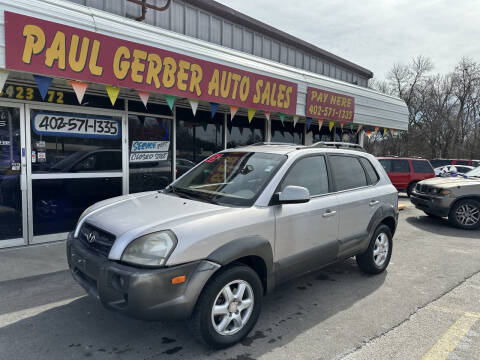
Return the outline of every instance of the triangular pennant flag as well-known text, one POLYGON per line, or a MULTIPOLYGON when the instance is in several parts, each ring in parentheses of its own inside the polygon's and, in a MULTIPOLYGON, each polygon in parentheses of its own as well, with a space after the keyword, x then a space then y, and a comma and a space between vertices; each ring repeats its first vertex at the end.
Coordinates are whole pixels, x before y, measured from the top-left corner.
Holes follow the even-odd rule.
POLYGON ((360 130, 363 128, 363 125, 359 125, 358 130, 357 128, 357 133, 361 131, 360 130))
POLYGON ((344 124, 342 121, 341 124, 340 122, 342 132, 343 132, 344 124))
POLYGON ((367 130, 365 133, 369 139, 370 139, 370 138, 372 135, 372 130, 367 130))
POLYGON ((243 135, 243 127, 239 127, 239 129, 240 135, 243 135))
POLYGON ((230 106, 230 110, 231 118, 230 118, 232 121, 237 112, 239 108, 238 106, 230 106))
POLYGON ((248 120, 250 124, 255 114, 256 110, 252 108, 248 108, 248 120))
POLYGON ((265 116, 268 122, 270 122, 270 112, 268 111, 264 111, 265 116))
POLYGON ((299 119, 299 116, 295 116, 297 115, 293 116, 293 126, 295 127, 299 119))
POLYGON ((384 137, 387 133, 388 129, 386 128, 384 128, 383 136, 384 134, 384 137))
POLYGON ((354 125, 353 123, 350 123, 350 129, 353 133, 354 125))
POLYGON ((204 131, 207 131, 208 123, 207 121, 202 121, 202 126, 204 131))
POLYGON ((379 126, 375 127, 375 133, 378 133, 379 131, 379 127, 377 127, 379 126))
POLYGON ((319 119, 318 120, 318 125, 319 129, 321 129, 323 125, 323 120, 319 119))
POLYGON ((176 96, 172 95, 165 94, 163 95, 168 105, 171 110, 172 112, 176 96))
POLYGON ((52 78, 39 75, 33 75, 42 98, 44 101, 47 94, 47 93, 53 79, 52 78))
POLYGON ((119 93, 120 89, 121 88, 113 86, 107 85, 105 87, 108 95, 112 104, 113 107, 115 103, 119 93))
POLYGON ((279 115, 282 125, 283 126, 284 126, 284 122, 285 114, 281 113, 279 115))
POLYGON ((188 101, 189 101, 194 117, 196 114, 196 113, 198 106, 199 102, 198 101, 189 99, 188 101))
POLYGON ((69 82, 73 89, 77 97, 79 104, 81 104, 85 93, 88 86, 88 84, 84 82, 72 80, 69 81, 69 82))
POLYGON ((210 104, 211 115, 212 119, 213 119, 217 110, 219 106, 219 103, 210 102, 209 104, 210 104))
POLYGON ((312 118, 308 117, 306 117, 306 120, 307 130, 309 130, 312 120, 312 118))
POLYGON ((139 96, 143 104, 144 104, 145 108, 147 107, 147 104, 150 94, 149 92, 137 90, 139 96))
POLYGON ((9 73, 7 70, 0 69, 0 91, 2 91, 8 77, 9 73))
POLYGON ((333 122, 335 121, 330 121, 329 124, 329 131, 331 132, 333 128, 335 123, 333 122))

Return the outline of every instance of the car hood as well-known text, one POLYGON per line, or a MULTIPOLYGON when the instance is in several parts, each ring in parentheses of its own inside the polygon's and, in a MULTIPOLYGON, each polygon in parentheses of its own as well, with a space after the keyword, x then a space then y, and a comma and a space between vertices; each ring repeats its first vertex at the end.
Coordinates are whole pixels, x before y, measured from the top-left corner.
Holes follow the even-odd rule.
POLYGON ((466 178, 459 176, 461 177, 437 177, 421 181, 420 183, 422 184, 441 187, 445 188, 461 186, 467 186, 480 185, 480 178, 466 178))
POLYGON ((165 194, 156 191, 123 196, 106 200, 96 204, 87 210, 80 220, 79 224, 86 222, 115 235, 117 239, 126 235, 130 238, 134 238, 150 232, 171 228, 172 224, 181 221, 191 221, 203 216, 208 216, 230 210, 231 208, 203 202, 182 198, 175 195, 165 194))

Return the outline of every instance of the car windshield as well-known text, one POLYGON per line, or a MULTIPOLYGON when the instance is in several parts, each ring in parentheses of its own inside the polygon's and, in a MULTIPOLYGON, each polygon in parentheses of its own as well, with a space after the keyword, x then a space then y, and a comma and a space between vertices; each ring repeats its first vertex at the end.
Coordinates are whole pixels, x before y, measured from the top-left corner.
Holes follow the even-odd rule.
POLYGON ((168 187, 166 191, 188 198, 217 204, 239 206, 252 206, 269 181, 286 159, 285 155, 255 152, 228 152, 213 154, 190 172, 168 187))
POLYGON ((480 167, 478 167, 466 173, 465 174, 466 176, 471 177, 480 177, 480 167))

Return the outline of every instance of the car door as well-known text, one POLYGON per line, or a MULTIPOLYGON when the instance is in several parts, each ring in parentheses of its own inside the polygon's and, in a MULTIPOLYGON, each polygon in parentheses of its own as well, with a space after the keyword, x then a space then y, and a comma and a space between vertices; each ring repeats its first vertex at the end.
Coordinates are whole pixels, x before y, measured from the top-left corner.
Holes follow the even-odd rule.
POLYGON ((321 267, 332 262, 337 258, 338 246, 337 236, 338 230, 338 215, 336 194, 331 194, 325 156, 321 155, 302 157, 293 164, 280 184, 277 191, 281 191, 288 185, 302 186, 310 190, 310 201, 306 203, 274 205, 276 231, 275 246, 275 253, 277 281, 283 281, 305 272, 321 267))
POLYGON ((391 173, 389 174, 391 181, 397 189, 402 189, 402 190, 407 188, 410 181, 411 175, 411 171, 410 166, 408 160, 404 159, 391 159, 391 173))
POLYGON ((328 156, 331 171, 334 189, 336 190, 338 205, 339 227, 338 237, 339 239, 339 257, 353 255, 361 246, 368 235, 368 226, 374 214, 380 206, 381 201, 379 199, 373 184, 379 180, 378 175, 368 159, 352 155, 342 154, 328 156), (368 175, 364 168, 367 166, 372 167, 369 171, 372 175, 368 175))

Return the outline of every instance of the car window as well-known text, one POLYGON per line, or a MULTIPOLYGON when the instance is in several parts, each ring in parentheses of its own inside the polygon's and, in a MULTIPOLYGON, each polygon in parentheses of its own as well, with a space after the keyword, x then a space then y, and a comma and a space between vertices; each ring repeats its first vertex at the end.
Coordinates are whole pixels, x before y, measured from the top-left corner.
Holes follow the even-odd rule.
POLYGON ((380 163, 387 173, 390 172, 391 172, 391 161, 387 159, 383 159, 379 160, 380 163))
POLYGON ((370 181, 369 183, 372 184, 374 184, 378 182, 379 180, 379 176, 376 171, 375 169, 368 159, 361 157, 359 159, 366 171, 370 181))
POLYGON ((282 182, 280 189, 282 191, 286 186, 291 185, 306 187, 309 191, 311 196, 319 195, 328 193, 328 178, 325 159, 325 156, 311 156, 299 160, 291 168, 282 182))
POLYGON ((456 165, 468 165, 469 163, 469 161, 467 160, 457 160, 455 164, 456 165))
POLYGON ((390 160, 392 161, 391 166, 391 172, 398 173, 409 173, 410 171, 408 160, 398 160, 394 159, 396 160, 390 160))
POLYGON ((458 172, 464 173, 470 171, 471 169, 471 168, 464 166, 456 166, 455 164, 455 168, 456 167, 458 172))
POLYGON ((419 160, 412 160, 412 164, 413 166, 414 172, 419 173, 429 173, 433 172, 433 170, 431 166, 427 161, 419 160))
POLYGON ((330 162, 332 171, 332 176, 336 186, 336 190, 339 191, 362 187, 367 185, 367 181, 366 174, 364 170, 357 157, 349 156, 333 155, 330 162))

